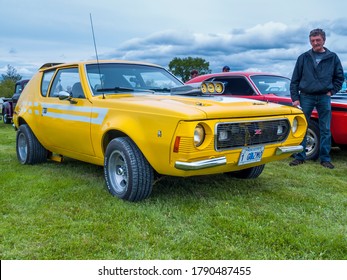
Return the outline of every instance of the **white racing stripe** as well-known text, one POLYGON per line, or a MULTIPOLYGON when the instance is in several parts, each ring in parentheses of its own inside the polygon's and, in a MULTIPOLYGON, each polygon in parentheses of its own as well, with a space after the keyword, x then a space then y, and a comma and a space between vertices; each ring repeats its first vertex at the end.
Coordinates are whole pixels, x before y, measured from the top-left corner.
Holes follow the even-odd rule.
MULTIPOLYGON (((109 109, 101 108, 85 107, 81 107, 70 105, 66 105, 50 104, 42 103, 41 106, 42 116, 66 120, 91 123, 94 124, 102 124, 107 113, 109 109), (51 112, 50 109, 53 109, 62 112, 51 112), (82 115, 77 115, 73 113, 77 113, 75 112, 82 113, 82 115), (45 113, 44 110, 48 110, 45 113)), ((36 108, 35 114, 37 110, 36 108)))

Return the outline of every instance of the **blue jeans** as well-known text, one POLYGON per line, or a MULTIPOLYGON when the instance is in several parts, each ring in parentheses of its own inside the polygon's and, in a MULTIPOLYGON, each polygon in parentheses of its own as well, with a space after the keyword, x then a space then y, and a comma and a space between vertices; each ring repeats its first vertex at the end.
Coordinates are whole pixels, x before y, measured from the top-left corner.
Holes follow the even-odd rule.
MULTIPOLYGON (((321 95, 311 95, 302 93, 300 96, 300 105, 305 115, 307 121, 309 122, 311 114, 315 106, 318 113, 319 120, 320 140, 320 150, 319 157, 321 162, 331 161, 330 155, 331 145, 331 133, 330 129, 331 117, 331 97, 325 94, 321 95)), ((301 144, 304 148, 302 152, 295 155, 295 158, 301 160, 306 160, 306 154, 305 152, 306 148, 306 136, 301 144)))

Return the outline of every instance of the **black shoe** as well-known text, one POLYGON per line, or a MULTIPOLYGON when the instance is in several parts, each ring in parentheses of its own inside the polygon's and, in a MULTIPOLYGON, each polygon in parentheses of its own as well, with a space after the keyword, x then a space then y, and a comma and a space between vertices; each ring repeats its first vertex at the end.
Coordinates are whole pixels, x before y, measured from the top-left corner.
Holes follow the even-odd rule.
POLYGON ((297 166, 304 163, 305 161, 304 160, 294 159, 293 161, 288 164, 291 166, 297 166))
POLYGON ((326 168, 333 169, 334 169, 334 165, 330 162, 328 161, 324 161, 326 162, 321 162, 321 165, 326 168))

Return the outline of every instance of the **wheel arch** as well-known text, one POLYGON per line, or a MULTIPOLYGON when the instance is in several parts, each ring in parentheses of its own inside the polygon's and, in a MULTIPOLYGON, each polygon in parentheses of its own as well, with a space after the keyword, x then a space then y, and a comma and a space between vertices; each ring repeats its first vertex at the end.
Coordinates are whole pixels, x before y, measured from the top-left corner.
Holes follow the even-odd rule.
POLYGON ((100 150, 96 147, 97 154, 102 153, 101 156, 104 156, 108 145, 112 139, 123 137, 127 137, 132 140, 156 172, 161 173, 163 166, 166 166, 170 161, 170 148, 172 144, 172 139, 177 127, 177 120, 172 120, 165 123, 159 118, 151 116, 147 116, 140 122, 137 116, 117 116, 114 118, 109 118, 103 122, 108 126, 106 131, 105 129, 99 139, 96 133, 92 136, 98 145, 100 150))
POLYGON ((113 139, 121 137, 128 137, 130 138, 127 134, 122 131, 115 129, 110 129, 112 130, 108 130, 104 135, 102 139, 102 145, 101 143, 102 149, 103 154, 105 154, 106 150, 108 145, 113 139))

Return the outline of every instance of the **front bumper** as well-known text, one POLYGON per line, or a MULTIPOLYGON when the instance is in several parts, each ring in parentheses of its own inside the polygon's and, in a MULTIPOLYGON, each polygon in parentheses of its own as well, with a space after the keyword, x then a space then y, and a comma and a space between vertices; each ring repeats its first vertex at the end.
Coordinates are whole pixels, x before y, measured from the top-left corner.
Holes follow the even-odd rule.
MULTIPOLYGON (((225 156, 217 158, 216 158, 198 161, 192 162, 188 162, 176 161, 175 164, 175 168, 188 171, 189 170, 198 170, 213 167, 219 166, 227 164, 227 160, 225 156)), ((293 146, 279 147, 277 148, 275 153, 276 155, 289 154, 298 153, 302 151, 303 150, 303 146, 299 145, 297 146, 293 146)))

